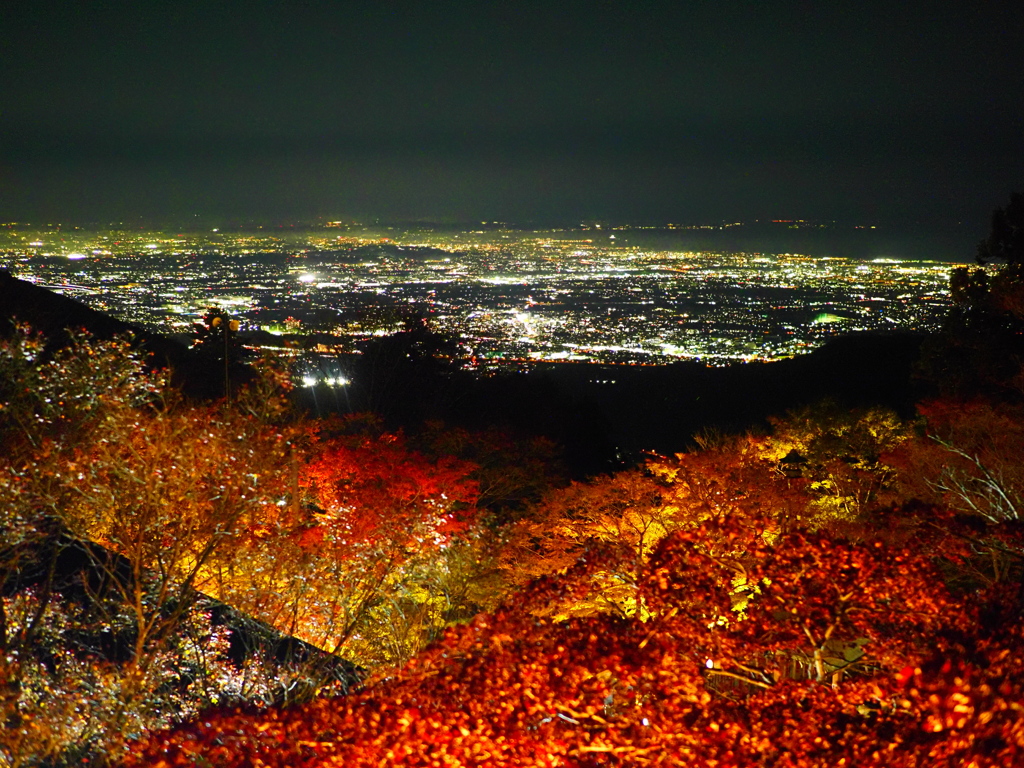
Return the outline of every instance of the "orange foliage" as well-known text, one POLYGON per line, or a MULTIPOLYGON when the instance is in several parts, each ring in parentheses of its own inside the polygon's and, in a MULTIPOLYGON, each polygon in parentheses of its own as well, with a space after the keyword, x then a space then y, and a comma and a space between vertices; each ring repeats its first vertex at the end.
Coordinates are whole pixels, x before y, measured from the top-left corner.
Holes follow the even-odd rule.
POLYGON ((768 765, 806 768, 831 766, 1012 765, 1024 758, 1024 660, 1015 652, 1024 638, 1018 622, 997 620, 1017 608, 992 596, 960 602, 945 589, 926 553, 873 536, 856 542, 795 530, 777 538, 763 536, 764 525, 725 521, 670 534, 651 556, 652 568, 640 587, 651 602, 652 616, 646 623, 602 615, 562 622, 534 618, 520 605, 583 598, 594 571, 615 569, 615 554, 591 552, 561 577, 540 580, 509 607, 451 631, 396 677, 355 695, 282 710, 210 712, 193 724, 155 736, 132 753, 128 766, 185 766, 200 760, 219 766, 436 766, 577 766, 768 765), (746 572, 746 603, 739 607, 732 575, 738 568, 746 572), (837 641, 862 640, 856 654, 833 659, 837 641), (805 675, 793 660, 811 658, 805 675))
POLYGON ((808 501, 806 493, 807 482, 801 478, 791 478, 782 472, 770 440, 763 438, 745 436, 683 454, 677 454, 671 459, 658 457, 647 462, 651 473, 669 485, 673 503, 686 510, 694 521, 725 515, 764 520, 772 528, 782 527, 797 517, 808 501))
POLYGON ((356 547, 379 542, 382 535, 396 547, 433 548, 444 544, 453 535, 465 530, 474 515, 477 485, 467 477, 475 467, 448 456, 432 461, 407 448, 404 438, 397 434, 385 434, 375 438, 330 439, 317 444, 311 461, 303 467, 300 482, 321 512, 317 517, 318 524, 328 531, 330 540, 343 547, 356 547))
POLYGON ((475 520, 477 485, 469 477, 475 466, 453 458, 430 459, 410 449, 401 434, 342 436, 327 434, 334 425, 327 425, 302 441, 308 460, 301 463, 298 448, 292 458, 292 487, 273 512, 254 524, 204 586, 230 604, 324 649, 343 654, 363 664, 401 663, 444 624, 445 596, 438 595, 433 572, 442 568, 456 537, 464 534, 475 520))
POLYGON ((512 528, 501 560, 510 580, 521 584, 533 578, 563 571, 596 542, 623 549, 624 555, 613 572, 595 574, 605 588, 592 596, 596 601, 547 607, 556 614, 581 615, 600 610, 643 617, 645 611, 636 599, 636 583, 647 566, 648 558, 660 541, 674 531, 691 530, 716 517, 756 520, 776 533, 791 523, 807 503, 804 479, 786 477, 772 458, 764 458, 766 441, 747 437, 672 457, 651 457, 643 469, 627 471, 581 483, 549 494, 512 528))
POLYGON ((906 443, 889 458, 901 469, 900 481, 904 494, 994 521, 1024 519, 1024 470, 1019 459, 1024 453, 1024 416, 1020 407, 997 405, 982 401, 934 400, 917 406, 927 422, 927 435, 921 439, 906 443))

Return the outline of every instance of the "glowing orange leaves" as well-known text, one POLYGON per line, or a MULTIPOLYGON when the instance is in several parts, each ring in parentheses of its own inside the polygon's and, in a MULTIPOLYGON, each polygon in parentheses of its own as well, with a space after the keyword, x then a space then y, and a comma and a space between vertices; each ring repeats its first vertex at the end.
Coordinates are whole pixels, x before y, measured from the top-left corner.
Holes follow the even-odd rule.
POLYGON ((220 598, 303 640, 367 666, 400 664, 443 628, 462 593, 453 583, 466 544, 458 539, 476 518, 477 485, 470 478, 474 465, 451 458, 431 459, 407 447, 404 437, 396 434, 325 435, 333 425, 325 424, 296 442, 287 466, 279 467, 278 487, 284 492, 277 505, 242 538, 211 580, 220 598))
POLYGON ((467 478, 475 467, 458 459, 444 458, 433 461, 407 448, 401 435, 385 434, 381 436, 326 440, 317 444, 311 461, 303 467, 301 481, 319 510, 316 520, 339 545, 356 547, 384 539, 399 547, 434 548, 442 545, 454 534, 464 529, 474 516, 477 493, 476 483, 467 478))
POLYGON ((986 618, 945 588, 931 559, 932 541, 896 543, 874 535, 851 539, 800 530, 765 535, 765 520, 737 517, 713 520, 667 535, 638 576, 638 587, 651 609, 645 623, 602 614, 561 622, 535 618, 529 607, 577 599, 591 589, 594 572, 614 570, 624 550, 592 549, 562 575, 537 580, 504 609, 453 630, 394 677, 360 694, 260 716, 245 712, 211 713, 199 723, 153 740, 132 757, 131 765, 188 765, 199 755, 215 754, 222 765, 400 765, 562 766, 711 764, 736 768, 759 764, 811 768, 841 765, 896 768, 925 765, 1013 766, 1024 753, 1022 639, 1019 622, 998 620, 999 612, 1016 610, 997 593, 986 597, 986 618))

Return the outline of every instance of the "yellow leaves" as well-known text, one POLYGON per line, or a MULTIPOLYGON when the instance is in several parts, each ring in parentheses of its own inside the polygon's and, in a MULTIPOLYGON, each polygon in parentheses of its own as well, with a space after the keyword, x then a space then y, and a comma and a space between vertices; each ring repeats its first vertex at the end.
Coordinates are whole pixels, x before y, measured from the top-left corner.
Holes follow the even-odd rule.
POLYGON ((420 583, 411 583, 404 585, 402 592, 404 597, 413 602, 419 604, 423 604, 438 599, 426 586, 420 583))
POLYGON ((421 719, 421 712, 416 708, 405 708, 397 719, 397 724, 404 728, 408 728, 415 722, 421 719))
POLYGON ((669 460, 662 457, 649 459, 646 463, 646 469, 655 477, 665 483, 670 485, 676 481, 680 472, 680 465, 669 464, 669 460))

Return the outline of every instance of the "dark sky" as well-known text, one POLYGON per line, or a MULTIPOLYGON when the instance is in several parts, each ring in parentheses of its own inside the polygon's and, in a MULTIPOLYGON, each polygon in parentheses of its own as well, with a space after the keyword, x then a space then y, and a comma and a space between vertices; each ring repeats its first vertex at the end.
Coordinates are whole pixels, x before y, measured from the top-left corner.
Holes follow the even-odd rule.
POLYGON ((0 213, 3 220, 210 216, 432 218, 437 219, 702 221, 790 217, 851 221, 960 221, 984 229, 990 211, 1024 186, 1024 3, 964 2, 583 2, 360 2, 60 2, 12 0, 0 13, 0 213))

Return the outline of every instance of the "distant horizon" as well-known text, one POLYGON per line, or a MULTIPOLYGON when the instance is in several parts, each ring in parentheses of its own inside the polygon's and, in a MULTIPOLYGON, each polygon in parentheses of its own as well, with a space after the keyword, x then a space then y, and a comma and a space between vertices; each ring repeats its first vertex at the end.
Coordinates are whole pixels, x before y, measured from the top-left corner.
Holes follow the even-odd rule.
MULTIPOLYGON (((10 217, 0 221, 0 226, 91 227, 134 226, 140 222, 150 227, 195 225, 284 227, 303 226, 367 226, 390 225, 455 228, 530 229, 605 227, 624 227, 640 229, 681 229, 707 227, 798 224, 828 227, 895 227, 895 223, 881 218, 871 219, 860 217, 819 218, 801 216, 772 216, 750 217, 732 216, 687 218, 682 216, 665 219, 650 217, 583 217, 563 216, 531 217, 492 217, 484 218, 445 216, 400 216, 344 214, 274 215, 242 215, 208 213, 187 215, 173 214, 143 214, 127 216, 56 216, 10 217)), ((917 219, 903 221, 910 226, 963 225, 965 221, 948 217, 940 220, 917 219)))
POLYGON ((0 222, 0 232, 17 230, 83 232, 124 231, 187 234, 209 234, 213 232, 276 232, 330 231, 387 235, 398 238, 415 234, 444 233, 488 234, 493 233, 574 233, 590 235, 598 246, 634 246, 650 248, 777 253, 801 253, 811 256, 867 259, 886 258, 956 262, 974 261, 977 245, 987 234, 988 221, 935 223, 908 221, 901 224, 849 220, 776 219, 743 221, 738 218, 711 220, 659 222, 605 219, 523 220, 390 219, 382 217, 327 216, 307 217, 238 217, 197 215, 190 217, 144 217, 116 220, 10 221, 0 222))

